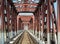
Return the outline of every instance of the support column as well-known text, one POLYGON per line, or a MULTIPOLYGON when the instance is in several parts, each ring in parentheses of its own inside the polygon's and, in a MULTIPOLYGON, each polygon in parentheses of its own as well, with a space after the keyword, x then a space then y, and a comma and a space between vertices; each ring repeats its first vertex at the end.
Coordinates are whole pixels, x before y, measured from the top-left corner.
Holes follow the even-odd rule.
POLYGON ((50 7, 50 0, 47 0, 47 44, 50 44, 50 35, 49 31, 50 29, 50 14, 51 16, 50 7))
POLYGON ((36 38, 37 36, 37 18, 36 20, 36 38))
POLYGON ((7 42, 9 42, 10 37, 9 34, 9 30, 10 32, 9 27, 9 17, 10 19, 9 14, 10 16, 9 11, 9 5, 6 5, 7 17, 7 27, 6 32, 7 36, 6 34, 7 38, 6 37, 7 42))
POLYGON ((38 37, 40 40, 40 26, 39 28, 40 24, 40 21, 39 23, 40 18, 39 13, 39 9, 38 11, 38 20, 37 18, 38 24, 37 22, 38 26, 37 24, 38 30, 37 29, 38 33, 38 37))
POLYGON ((12 10, 11 21, 11 38, 13 38, 13 21, 14 23, 13 18, 13 6, 12 8, 11 12, 12 10))
POLYGON ((58 22, 57 21, 58 25, 57 24, 58 31, 58 44, 60 44, 60 0, 57 0, 57 2, 58 10, 57 8, 58 12, 57 18, 58 22))
POLYGON ((35 17, 36 23, 36 36, 38 39, 38 33, 39 29, 38 24, 39 23, 38 19, 39 15, 38 17, 38 12, 37 12, 35 17))
POLYGON ((36 18, 37 22, 36 26, 37 24, 37 38, 39 38, 39 32, 40 34, 39 25, 40 24, 39 21, 40 20, 39 13, 39 9, 37 12, 36 18))
POLYGON ((34 33, 34 15, 33 17, 33 35, 34 33))
POLYGON ((3 17, 4 19, 3 13, 2 11, 1 16, 1 21, 2 19, 1 23, 2 21, 1 32, 1 44, 4 44, 4 22, 3 17))
POLYGON ((14 10, 14 36, 16 36, 16 15, 14 10))
POLYGON ((16 13, 15 20, 16 18, 15 22, 16 34, 17 36, 17 15, 16 13))
POLYGON ((44 32, 43 34, 44 28, 44 14, 45 16, 44 11, 44 1, 41 7, 41 10, 42 14, 41 12, 42 16, 41 14, 42 23, 41 21, 42 26, 41 31, 41 40, 43 41, 44 32))
POLYGON ((0 43, 3 44, 4 44, 4 14, 3 13, 4 9, 3 4, 3 0, 0 2, 1 7, 0 5, 0 11, 1 9, 0 14, 0 16, 1 20, 0 18, 1 22, 0 20, 1 26, 0 29, 1 27, 0 31, 1 29, 1 33, 0 38, 1 36, 0 43))
POLYGON ((40 33, 41 35, 40 31, 41 33, 40 28, 41 28, 40 25, 40 17, 39 20, 39 41, 40 39, 40 33))
POLYGON ((41 38, 41 24, 40 20, 41 16, 41 9, 40 6, 38 11, 39 13, 39 19, 38 17, 39 21, 39 41, 41 38))
POLYGON ((15 13, 13 7, 12 8, 12 30, 13 34, 12 32, 13 38, 15 35, 15 30, 16 32, 15 27, 15 13))
POLYGON ((36 38, 37 36, 37 16, 35 16, 35 22, 36 24, 35 29, 36 27, 35 34, 36 38))
POLYGON ((19 17, 17 15, 17 33, 18 35, 19 24, 19 17))

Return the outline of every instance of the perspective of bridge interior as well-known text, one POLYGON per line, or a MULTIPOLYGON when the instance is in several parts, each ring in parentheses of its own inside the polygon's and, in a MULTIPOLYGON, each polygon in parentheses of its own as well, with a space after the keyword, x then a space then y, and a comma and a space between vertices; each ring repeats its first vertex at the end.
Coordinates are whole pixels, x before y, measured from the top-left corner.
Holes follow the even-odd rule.
POLYGON ((0 0, 0 44, 60 44, 60 0, 0 0))

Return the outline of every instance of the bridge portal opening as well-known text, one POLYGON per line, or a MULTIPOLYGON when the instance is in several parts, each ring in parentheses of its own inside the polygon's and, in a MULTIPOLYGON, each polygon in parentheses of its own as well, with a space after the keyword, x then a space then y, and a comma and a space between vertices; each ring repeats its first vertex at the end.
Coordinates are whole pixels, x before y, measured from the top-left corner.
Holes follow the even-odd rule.
POLYGON ((24 30, 28 30, 28 24, 24 24, 24 30))

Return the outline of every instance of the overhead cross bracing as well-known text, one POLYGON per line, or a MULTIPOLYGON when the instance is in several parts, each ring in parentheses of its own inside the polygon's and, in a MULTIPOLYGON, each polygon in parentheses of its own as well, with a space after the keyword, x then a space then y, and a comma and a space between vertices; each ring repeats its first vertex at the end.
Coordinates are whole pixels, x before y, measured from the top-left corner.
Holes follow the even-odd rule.
POLYGON ((20 1, 18 0, 19 1, 16 0, 16 2, 13 0, 13 2, 16 8, 17 12, 23 11, 21 12, 25 11, 32 12, 34 12, 36 9, 38 5, 39 1, 40 0, 34 0, 36 1, 32 0, 25 0, 27 1, 21 0, 20 1))

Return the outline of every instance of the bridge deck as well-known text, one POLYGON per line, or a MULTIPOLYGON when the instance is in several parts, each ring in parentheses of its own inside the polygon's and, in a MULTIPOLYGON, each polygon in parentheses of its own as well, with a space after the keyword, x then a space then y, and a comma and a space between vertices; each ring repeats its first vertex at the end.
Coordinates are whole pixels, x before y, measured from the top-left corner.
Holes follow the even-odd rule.
POLYGON ((33 40, 31 39, 29 34, 27 34, 29 33, 25 31, 23 35, 23 38, 21 43, 19 44, 34 44, 33 40))

